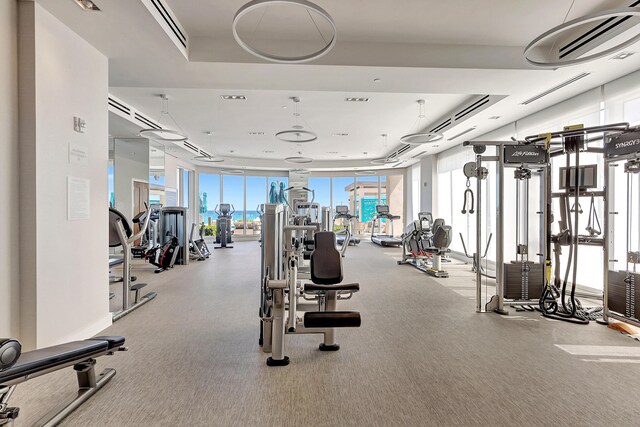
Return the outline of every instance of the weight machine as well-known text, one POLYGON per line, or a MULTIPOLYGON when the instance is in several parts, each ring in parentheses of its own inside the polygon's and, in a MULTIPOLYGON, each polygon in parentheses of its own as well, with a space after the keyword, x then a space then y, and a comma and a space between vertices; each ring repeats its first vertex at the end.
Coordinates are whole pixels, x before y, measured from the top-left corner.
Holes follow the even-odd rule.
MULTIPOLYGON (((610 191, 606 182, 603 189, 599 189, 597 181, 597 165, 580 165, 580 153, 604 153, 604 149, 592 143, 629 134, 627 122, 586 128, 580 126, 570 126, 558 132, 529 136, 522 141, 500 142, 464 142, 468 146, 472 146, 476 155, 476 161, 465 164, 464 172, 468 179, 477 178, 476 197, 477 201, 476 218, 477 233, 476 252, 473 256, 475 265, 480 265, 482 219, 481 221, 482 180, 486 179, 488 171, 482 162, 497 161, 497 205, 496 294, 483 308, 481 290, 482 272, 480 268, 476 268, 477 292, 477 311, 494 311, 506 315, 505 300, 515 297, 507 304, 531 306, 538 296, 537 305, 546 317, 582 324, 586 324, 599 316, 599 308, 584 310, 576 296, 578 252, 581 246, 599 246, 604 248, 607 261, 606 244, 607 239, 602 233, 594 199, 603 198, 608 204, 611 199, 606 197, 606 191, 610 191), (516 183, 516 261, 510 264, 504 264, 505 167, 515 167, 514 176, 516 183), (522 194, 527 201, 529 182, 535 174, 539 174, 541 201, 539 211, 541 239, 540 251, 535 254, 540 259, 541 263, 529 262, 528 224, 525 220, 528 207, 527 202, 521 207, 522 194), (590 199, 589 217, 585 235, 579 233, 579 216, 582 210, 579 200, 590 199), (552 158, 565 158, 565 166, 559 168, 558 190, 552 190, 552 158), (554 199, 560 204, 557 230, 552 230, 554 219, 552 209, 554 199), (568 248, 567 265, 563 275, 561 271, 561 252, 563 247, 568 248), (487 146, 496 146, 496 156, 483 156, 487 146), (518 275, 520 280, 520 295, 517 287, 518 275), (552 251, 555 267, 552 274, 552 251)), ((628 136, 621 144, 628 146, 634 139, 628 136)), ((609 264, 606 260, 605 271, 608 271, 609 264)), ((605 211, 605 230, 608 216, 605 211)), ((605 295, 607 287, 607 280, 605 276, 605 295)), ((467 196, 465 191, 465 209, 467 196)), ((627 274, 630 269, 627 262, 627 274)))
POLYGON ((640 126, 624 132, 613 135, 605 139, 604 155, 606 199, 604 221, 604 226, 607 236, 604 240, 604 271, 605 275, 603 321, 608 324, 611 318, 640 326, 640 126), (627 192, 622 192, 620 188, 625 188, 627 192), (619 228, 626 232, 617 232, 619 228))
POLYGON ((259 342, 265 353, 272 353, 266 363, 270 366, 287 366, 290 360, 285 354, 285 334, 323 334, 323 341, 319 347, 321 351, 338 351, 340 346, 335 342, 335 328, 360 327, 360 313, 351 311, 336 311, 337 300, 349 299, 359 288, 359 284, 342 284, 342 266, 340 254, 336 248, 335 232, 320 232, 318 223, 305 223, 306 216, 293 215, 289 202, 285 200, 289 209, 279 204, 265 204, 262 209, 261 266, 260 337, 259 342), (310 246, 314 250, 306 257, 310 246), (308 257, 309 265, 304 264, 308 257))

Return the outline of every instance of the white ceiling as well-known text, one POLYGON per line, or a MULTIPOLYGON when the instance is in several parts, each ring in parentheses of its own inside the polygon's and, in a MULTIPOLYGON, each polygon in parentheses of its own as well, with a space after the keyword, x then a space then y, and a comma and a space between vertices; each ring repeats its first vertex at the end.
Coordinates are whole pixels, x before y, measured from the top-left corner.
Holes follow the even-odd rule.
MULTIPOLYGON (((476 94, 507 95, 504 99, 446 134, 452 135, 472 126, 478 127, 464 137, 469 139, 640 68, 640 53, 620 62, 604 59, 584 65, 555 70, 532 69, 522 58, 523 46, 540 33, 562 22, 573 0, 516 1, 512 0, 405 0, 401 2, 384 0, 315 0, 334 17, 339 33, 335 49, 315 63, 291 65, 265 63, 241 50, 230 33, 233 16, 246 0, 166 0, 190 38, 189 61, 183 56, 140 1, 122 0, 94 0, 103 10, 99 13, 84 13, 70 0, 38 0, 41 4, 108 57, 111 93, 155 120, 159 116, 160 103, 156 95, 163 92, 170 96, 170 111, 192 140, 206 149, 211 149, 204 131, 215 132, 213 151, 225 157, 225 167, 290 168, 281 158, 296 154, 296 145, 276 141, 273 134, 294 124, 290 96, 299 96, 304 125, 318 134, 319 141, 301 146, 302 153, 317 160, 310 167, 321 169, 366 167, 370 158, 386 154, 380 134, 389 133, 387 152, 398 147, 398 136, 413 130, 417 112, 416 99, 427 99, 427 122, 431 122, 476 94), (525 107, 520 102, 582 72, 592 73, 586 78, 525 107), (222 102, 220 94, 246 94, 247 101, 222 102), (368 96, 371 102, 360 104, 343 102, 346 96, 368 96), (265 132, 264 137, 248 136, 248 132, 265 132), (349 133, 348 137, 331 137, 333 133, 349 133), (487 120, 491 116, 502 116, 497 120, 487 120)), ((303 25, 290 25, 291 15, 285 23, 266 13, 254 35, 276 44, 284 38, 311 39, 317 35, 303 25)), ((606 9, 628 5, 632 0, 576 0, 567 19, 606 9)), ((117 123, 110 132, 131 136, 137 129, 117 123)), ((462 142, 458 139, 427 151, 436 152, 462 142)), ((250 32, 254 22, 249 20, 243 24, 250 32)), ((627 50, 640 51, 640 45, 627 50)), ((191 158, 186 151, 180 157, 191 158)))

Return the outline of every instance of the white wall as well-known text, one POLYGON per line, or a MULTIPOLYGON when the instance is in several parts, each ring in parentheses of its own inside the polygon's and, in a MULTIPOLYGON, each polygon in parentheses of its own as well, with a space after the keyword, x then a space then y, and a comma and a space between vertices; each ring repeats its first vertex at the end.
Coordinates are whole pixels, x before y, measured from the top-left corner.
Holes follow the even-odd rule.
POLYGON ((17 42, 18 34, 17 1, 0 1, 0 72, 0 150, 0 218, 0 285, 0 337, 19 337, 19 257, 16 251, 19 236, 18 185, 18 70, 17 42))
POLYGON ((430 212, 435 213, 437 196, 436 197, 437 187, 437 177, 436 156, 430 155, 422 158, 420 165, 420 177, 421 175, 420 184, 420 212, 430 212))
POLYGON ((108 59, 35 2, 19 2, 20 26, 20 115, 21 219, 20 235, 21 247, 21 339, 27 348, 47 346, 70 340, 89 337, 111 324, 108 301, 107 208, 108 124, 107 96, 108 92, 108 59), (86 178, 90 181, 90 220, 67 221, 67 176, 86 178), (89 153, 87 165, 69 164, 68 143, 73 142, 86 146, 89 153), (81 116, 88 125, 84 134, 73 132, 73 116, 81 116))

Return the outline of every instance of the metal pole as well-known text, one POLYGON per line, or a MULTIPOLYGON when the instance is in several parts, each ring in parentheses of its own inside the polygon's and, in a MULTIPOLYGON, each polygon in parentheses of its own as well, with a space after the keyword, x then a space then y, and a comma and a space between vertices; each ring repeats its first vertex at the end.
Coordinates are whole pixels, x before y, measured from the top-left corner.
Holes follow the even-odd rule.
POLYGON ((610 248, 610 244, 609 240, 611 236, 609 232, 609 204, 612 199, 612 193, 610 189, 610 166, 609 162, 606 158, 604 161, 604 191, 605 193, 603 221, 603 242, 604 246, 603 267, 603 322, 608 323, 608 294, 609 272, 609 260, 611 259, 610 248))
POLYGON ((496 311, 500 313, 504 312, 503 304, 504 302, 503 270, 504 258, 503 250, 504 242, 504 190, 504 151, 502 146, 497 147, 498 155, 498 171, 497 175, 498 183, 498 196, 496 202, 498 206, 497 213, 497 228, 496 251, 496 283, 497 307, 496 311))
MULTIPOLYGON (((482 301, 482 270, 481 263, 482 249, 481 240, 482 236, 481 221, 482 210, 481 205, 482 201, 481 180, 479 176, 476 179, 476 208, 475 206, 476 214, 476 249, 474 257, 475 257, 476 269, 476 312, 484 312, 482 301)), ((476 157, 476 170, 479 171, 482 166, 482 158, 479 153, 476 157)))

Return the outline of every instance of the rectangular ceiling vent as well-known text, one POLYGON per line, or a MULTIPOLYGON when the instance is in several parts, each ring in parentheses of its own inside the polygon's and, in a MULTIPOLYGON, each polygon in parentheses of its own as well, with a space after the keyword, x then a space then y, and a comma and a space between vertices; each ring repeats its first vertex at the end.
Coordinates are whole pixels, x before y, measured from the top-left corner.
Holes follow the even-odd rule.
MULTIPOLYGON (((629 15, 625 16, 610 17, 562 46, 559 50, 559 59, 574 59, 594 49, 637 24, 637 19, 631 19, 636 17, 629 15)), ((635 7, 640 5, 640 0, 632 3, 629 7, 635 7)))
POLYGON ((183 141, 183 146, 189 150, 199 155, 200 153, 200 151, 198 147, 191 143, 187 141, 183 141))
POLYGON ((590 73, 581 73, 545 91, 526 100, 521 103, 521 105, 527 105, 540 99, 552 93, 569 85, 590 75, 590 73))
POLYGON ((183 55, 188 59, 189 38, 186 32, 170 8, 165 0, 141 0, 142 2, 183 55))
POLYGON ((430 132, 432 132, 437 133, 446 128, 451 124, 451 118, 448 118, 443 122, 431 129, 430 132))
POLYGON ((159 129, 163 128, 161 126, 153 122, 152 120, 137 112, 134 112, 134 117, 136 121, 143 125, 143 128, 148 128, 159 129))
POLYGON ((109 95, 108 98, 108 104, 109 106, 114 108, 127 115, 131 115, 131 108, 125 104, 113 97, 109 95))
POLYGON ((472 104, 455 114, 454 120, 458 121, 468 115, 479 109, 483 106, 489 102, 489 95, 486 95, 474 102, 472 104))

